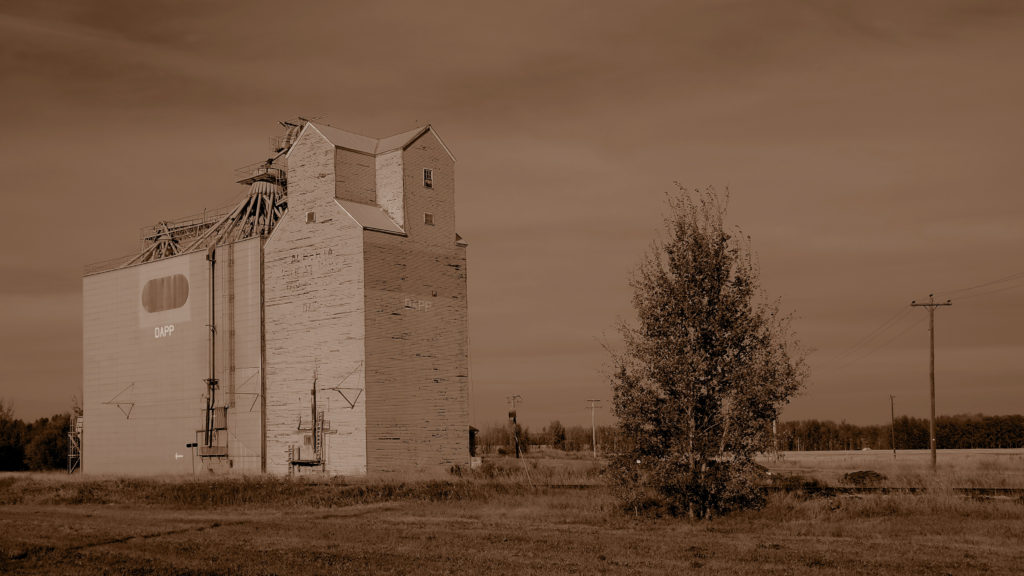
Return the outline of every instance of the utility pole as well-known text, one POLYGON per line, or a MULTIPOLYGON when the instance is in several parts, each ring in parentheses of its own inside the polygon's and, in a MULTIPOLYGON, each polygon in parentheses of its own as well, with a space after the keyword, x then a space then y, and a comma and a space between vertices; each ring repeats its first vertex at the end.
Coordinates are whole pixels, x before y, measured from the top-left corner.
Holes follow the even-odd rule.
POLYGON ((935 335, 934 328, 934 313, 936 308, 940 306, 952 306, 950 299, 943 303, 938 303, 934 301, 933 294, 929 294, 929 301, 925 303, 910 302, 912 307, 927 307, 929 312, 930 352, 930 382, 931 404, 930 435, 931 460, 933 472, 937 471, 936 454, 935 409, 935 384, 934 361, 935 357, 934 346, 935 335))
POLYGON ((890 395, 891 411, 891 429, 892 443, 894 461, 896 458, 896 448, 895 431, 894 408, 894 395, 890 395))
POLYGON ((590 408, 592 415, 592 440, 593 454, 595 459, 597 458, 596 443, 596 429, 595 410, 600 401, 596 399, 589 399, 586 401, 590 403, 589 409, 590 408))
POLYGON ((512 409, 509 413, 509 418, 511 422, 512 431, 515 447, 515 456, 517 459, 521 457, 521 451, 517 428, 517 415, 516 408, 517 402, 522 400, 521 396, 517 394, 514 394, 506 398, 512 405, 512 409))
POLYGON ((778 439, 777 434, 777 428, 776 421, 774 418, 772 421, 772 431, 773 453, 774 459, 777 463, 779 460, 778 439))

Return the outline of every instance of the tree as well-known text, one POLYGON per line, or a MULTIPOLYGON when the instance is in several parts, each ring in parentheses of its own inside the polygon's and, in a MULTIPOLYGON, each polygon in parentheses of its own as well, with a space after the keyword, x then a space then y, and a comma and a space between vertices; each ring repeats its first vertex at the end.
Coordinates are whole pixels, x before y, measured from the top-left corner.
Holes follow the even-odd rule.
POLYGON ((782 407, 801 387, 807 370, 790 325, 790 317, 779 313, 777 302, 767 300, 758 286, 758 273, 747 240, 726 230, 723 222, 729 197, 710 191, 680 191, 668 198, 667 238, 654 244, 631 278, 636 324, 620 323, 624 351, 612 351, 614 408, 626 448, 613 461, 611 473, 620 496, 635 510, 653 501, 669 512, 703 518, 760 503, 759 469, 753 458, 769 446, 771 425, 782 407))
POLYGON ((13 418, 13 407, 9 402, 5 404, 4 399, 0 399, 0 471, 24 470, 24 445, 26 433, 26 427, 23 421, 13 418))
POLYGON ((551 447, 559 449, 564 449, 566 440, 566 430, 559 420, 553 420, 550 424, 547 430, 547 442, 551 447))
POLYGON ((51 418, 41 418, 32 424, 32 435, 25 448, 25 460, 29 468, 33 470, 58 469, 66 467, 68 459, 68 434, 70 426, 70 413, 56 414, 51 418))
POLYGON ((510 452, 514 454, 515 452, 516 442, 519 446, 519 451, 522 455, 528 453, 531 443, 531 436, 528 427, 525 427, 517 423, 513 424, 513 435, 509 448, 510 452))
POLYGON ((585 428, 579 425, 573 425, 566 430, 566 440, 565 442, 566 450, 573 451, 580 451, 589 449, 592 441, 592 433, 589 427, 585 428))

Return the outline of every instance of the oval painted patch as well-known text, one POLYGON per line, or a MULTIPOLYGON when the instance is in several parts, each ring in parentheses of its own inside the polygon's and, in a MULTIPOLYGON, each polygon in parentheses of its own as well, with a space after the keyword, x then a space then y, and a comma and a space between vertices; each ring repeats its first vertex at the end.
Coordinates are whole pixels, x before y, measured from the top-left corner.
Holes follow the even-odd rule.
POLYGON ((142 292, 142 305, 146 311, 152 313, 175 309, 183 306, 187 301, 189 293, 189 285, 188 280, 183 274, 176 274, 171 276, 167 276, 151 279, 144 286, 142 292))

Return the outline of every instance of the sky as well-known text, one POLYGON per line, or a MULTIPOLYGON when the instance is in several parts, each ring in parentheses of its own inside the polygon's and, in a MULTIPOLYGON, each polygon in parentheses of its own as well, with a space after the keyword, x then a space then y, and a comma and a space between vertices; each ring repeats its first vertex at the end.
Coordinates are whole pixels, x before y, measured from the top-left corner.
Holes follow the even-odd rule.
POLYGON ((892 394, 897 415, 928 415, 928 314, 910 301, 951 298, 954 305, 936 311, 937 413, 1024 414, 1024 73, 1024 4, 1012 1, 889 1, 387 2, 0 2, 0 153, 5 211, 0 236, 0 398, 24 419, 69 410, 74 395, 82 396, 82 266, 137 251, 141 227, 231 204, 245 190, 234 182, 234 169, 264 159, 280 120, 303 116, 378 138, 431 122, 457 158, 457 228, 468 242, 472 419, 477 426, 504 421, 508 396, 520 394, 519 420, 537 431, 553 420, 589 425, 588 399, 600 399, 597 423, 612 424, 607 345, 618 345, 615 324, 631 317, 629 276, 661 231, 667 193, 681 186, 730 191, 729 222, 750 235, 766 293, 792 313, 812 371, 804 392, 784 410, 783 419, 815 418, 866 424, 888 422, 892 394))

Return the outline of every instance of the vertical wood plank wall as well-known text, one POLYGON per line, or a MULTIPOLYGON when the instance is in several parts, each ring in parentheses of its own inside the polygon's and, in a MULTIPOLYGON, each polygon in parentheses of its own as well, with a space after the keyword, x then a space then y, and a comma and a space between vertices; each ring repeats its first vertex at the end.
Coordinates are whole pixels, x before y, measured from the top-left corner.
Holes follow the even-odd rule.
POLYGON ((308 451, 303 438, 310 432, 298 430, 300 422, 309 423, 311 390, 315 369, 318 381, 318 402, 334 432, 327 435, 326 470, 332 473, 365 474, 365 403, 362 393, 353 408, 333 387, 356 388, 364 387, 364 319, 362 230, 335 202, 335 148, 314 130, 305 130, 289 153, 289 208, 265 245, 266 291, 267 419, 267 472, 280 474, 288 471, 287 453, 289 445, 308 451), (307 223, 308 212, 313 212, 315 221, 307 223))
MULTIPOLYGON (((83 438, 83 471, 90 474, 192 474, 193 451, 186 447, 203 427, 208 363, 209 265, 204 251, 87 276, 83 280, 83 407, 86 421, 83 438), (189 292, 184 307, 150 314, 141 306, 141 293, 147 280, 180 273, 188 279, 189 292)), ((196 457, 196 470, 202 470, 205 464, 237 472, 260 472, 260 408, 246 392, 259 393, 259 239, 252 239, 219 248, 216 276, 218 360, 215 373, 222 384, 217 405, 229 406, 229 339, 234 331, 234 348, 236 405, 228 410, 229 431, 219 440, 229 448, 228 459, 206 462, 196 457), (228 266, 229 254, 233 254, 234 265, 228 266)))
POLYGON ((468 464, 468 366, 467 277, 465 248, 455 244, 454 203, 454 163, 431 131, 407 148, 402 159, 406 238, 370 231, 365 232, 367 399, 367 464, 370 471, 377 472, 443 467, 468 464), (423 187, 423 168, 433 170, 433 188, 423 187), (424 224, 424 213, 434 214, 434 225, 424 224))

